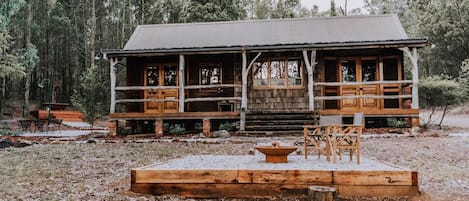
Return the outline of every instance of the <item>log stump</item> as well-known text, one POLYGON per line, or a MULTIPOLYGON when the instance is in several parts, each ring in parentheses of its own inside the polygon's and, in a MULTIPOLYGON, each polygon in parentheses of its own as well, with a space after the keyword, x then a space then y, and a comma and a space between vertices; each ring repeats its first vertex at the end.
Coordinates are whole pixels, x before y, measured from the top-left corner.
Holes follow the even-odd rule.
POLYGON ((336 189, 332 187, 322 186, 309 186, 308 188, 308 192, 307 199, 310 201, 334 201, 337 199, 336 190, 336 189))

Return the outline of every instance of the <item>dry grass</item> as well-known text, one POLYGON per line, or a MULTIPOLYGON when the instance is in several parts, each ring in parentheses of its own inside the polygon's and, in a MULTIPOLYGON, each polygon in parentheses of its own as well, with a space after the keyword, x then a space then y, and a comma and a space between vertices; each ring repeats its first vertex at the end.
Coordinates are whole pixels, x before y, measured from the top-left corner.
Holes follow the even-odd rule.
MULTIPOLYGON (((175 143, 108 143, 88 144, 76 142, 71 142, 63 144, 39 144, 24 148, 14 148, 0 149, 0 194, 0 200, 182 200, 173 196, 156 197, 149 195, 135 194, 129 191, 130 185, 130 169, 168 160, 190 154, 246 154, 247 150, 252 147, 253 143, 231 144, 175 143)), ((419 138, 387 139, 368 139, 363 141, 362 148, 363 155, 398 165, 415 169, 419 171, 420 188, 425 194, 417 199, 424 200, 469 200, 469 138, 465 137, 452 138, 446 137, 433 138, 429 137, 417 137, 419 138)), ((270 198, 265 200, 302 200, 305 198, 270 198)), ((398 198, 397 200, 409 200, 406 198, 398 198)), ((378 200, 373 197, 366 200, 378 200)))
POLYGON ((158 143, 134 143, 98 144, 68 143, 56 145, 36 145, 24 148, 11 148, 0 150, 0 196, 0 200, 132 200, 153 200, 153 196, 137 195, 129 192, 130 184, 129 169, 167 160, 189 154, 239 154, 247 149, 248 144, 240 145, 218 145, 198 143, 194 144, 174 143, 170 144, 158 143))

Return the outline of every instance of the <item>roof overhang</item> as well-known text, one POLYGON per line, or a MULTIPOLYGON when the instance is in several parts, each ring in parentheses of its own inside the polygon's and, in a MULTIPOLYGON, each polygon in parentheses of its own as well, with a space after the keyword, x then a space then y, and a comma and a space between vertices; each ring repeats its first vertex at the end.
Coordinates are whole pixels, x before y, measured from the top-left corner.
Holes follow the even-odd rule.
POLYGON ((428 41, 427 38, 414 38, 412 39, 391 40, 379 41, 362 41, 340 42, 319 43, 309 44, 275 44, 271 45, 237 46, 209 47, 196 47, 184 48, 162 49, 136 49, 132 50, 114 49, 104 49, 101 51, 105 58, 116 57, 138 57, 153 56, 176 55, 181 54, 185 55, 204 54, 240 53, 244 50, 248 52, 269 52, 292 51, 298 51, 311 49, 322 50, 336 50, 359 49, 395 48, 412 47, 421 48, 426 46, 428 41))

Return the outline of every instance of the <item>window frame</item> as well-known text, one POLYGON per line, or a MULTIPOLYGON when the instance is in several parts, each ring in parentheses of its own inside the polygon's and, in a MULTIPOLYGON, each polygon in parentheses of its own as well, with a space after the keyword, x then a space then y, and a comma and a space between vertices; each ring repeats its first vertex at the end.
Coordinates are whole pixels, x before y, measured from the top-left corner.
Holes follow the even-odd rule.
POLYGON ((223 71, 222 64, 219 62, 202 62, 198 64, 199 70, 198 68, 199 76, 199 85, 202 86, 210 86, 222 85, 223 83, 223 71), (216 84, 202 84, 202 71, 203 65, 212 66, 219 66, 217 67, 211 67, 214 68, 219 68, 219 82, 216 84))
POLYGON ((255 71, 258 69, 254 69, 251 73, 252 83, 253 89, 259 90, 280 89, 303 89, 305 81, 304 80, 304 74, 303 70, 304 62, 302 62, 302 58, 298 57, 274 57, 272 58, 260 59, 255 62, 256 63, 262 63, 267 62, 267 85, 256 85, 254 79, 255 81, 255 71), (284 83, 283 85, 272 85, 271 76, 272 76, 271 72, 271 68, 272 62, 276 62, 277 61, 282 62, 284 65, 283 79, 284 83), (289 85, 288 63, 291 61, 298 61, 298 66, 300 75, 301 83, 302 84, 296 85, 289 85))

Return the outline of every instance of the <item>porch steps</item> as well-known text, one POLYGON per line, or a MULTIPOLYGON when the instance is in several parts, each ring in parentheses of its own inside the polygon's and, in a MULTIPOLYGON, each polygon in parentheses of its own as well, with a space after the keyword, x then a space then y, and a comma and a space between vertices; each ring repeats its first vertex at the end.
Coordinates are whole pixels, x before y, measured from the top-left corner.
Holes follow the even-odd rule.
POLYGON ((314 112, 296 111, 289 112, 251 112, 246 114, 246 121, 245 134, 263 134, 261 133, 270 134, 293 133, 299 133, 303 131, 303 126, 306 124, 310 125, 313 124, 317 124, 319 117, 318 113, 314 112))

